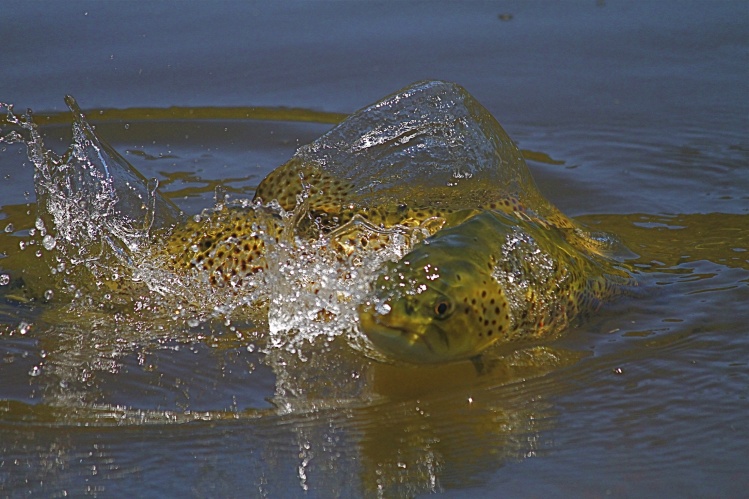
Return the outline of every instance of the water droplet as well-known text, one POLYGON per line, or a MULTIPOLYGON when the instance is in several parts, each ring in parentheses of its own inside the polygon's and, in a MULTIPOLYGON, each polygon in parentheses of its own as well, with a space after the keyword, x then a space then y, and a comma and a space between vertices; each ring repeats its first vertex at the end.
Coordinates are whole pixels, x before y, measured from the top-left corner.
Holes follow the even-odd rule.
POLYGON ((17 329, 20 334, 23 335, 27 334, 31 328, 31 324, 23 321, 18 325, 17 329))
POLYGON ((41 218, 37 218, 35 222, 35 227, 41 231, 44 230, 45 227, 44 222, 41 218))
POLYGON ((8 233, 14 232, 14 227, 12 223, 8 223, 5 228, 4 230, 7 234, 8 233))
POLYGON ((391 310, 391 306, 389 304, 385 303, 378 303, 375 308, 377 313, 381 315, 385 315, 389 314, 391 310))
POLYGON ((0 274, 0 286, 4 286, 9 284, 10 280, 10 276, 7 274, 0 274))
POLYGON ((46 301, 50 301, 53 299, 54 295, 54 291, 50 289, 49 289, 44 292, 44 298, 46 301))
POLYGON ((194 328, 199 326, 200 325, 200 321, 199 320, 194 318, 190 318, 187 322, 188 326, 194 328))
POLYGON ((130 126, 129 122, 128 124, 127 122, 124 126, 125 129, 128 130, 130 126))
POLYGON ((56 240, 53 236, 48 234, 49 235, 44 236, 42 243, 45 249, 49 250, 50 251, 54 249, 56 245, 56 240))
POLYGON ((30 376, 35 377, 39 376, 42 372, 42 370, 41 366, 34 366, 28 373, 30 376))

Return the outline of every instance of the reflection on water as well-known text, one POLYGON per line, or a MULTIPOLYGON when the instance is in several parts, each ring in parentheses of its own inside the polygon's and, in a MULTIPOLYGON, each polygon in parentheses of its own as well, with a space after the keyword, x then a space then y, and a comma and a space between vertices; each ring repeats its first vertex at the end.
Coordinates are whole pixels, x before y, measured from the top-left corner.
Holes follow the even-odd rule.
POLYGON ((631 262, 642 268, 652 270, 679 267, 681 263, 688 267, 689 262, 710 261, 723 266, 749 270, 749 229, 749 214, 707 213, 703 214, 652 215, 644 214, 618 215, 595 215, 578 218, 592 227, 599 224, 614 232, 626 242, 633 241, 628 247, 639 254, 639 258, 631 262))
MULTIPOLYGON (((2 205, 0 227, 12 226, 0 235, 0 274, 13 276, 3 287, 0 305, 0 447, 3 458, 0 479, 3 489, 50 495, 68 492, 115 495, 125 492, 132 479, 156 485, 145 493, 182 492, 203 495, 234 495, 240 490, 272 497, 298 494, 410 496, 433 491, 469 490, 490 484, 500 469, 520 463, 543 470, 546 456, 595 443, 589 429, 613 419, 604 446, 630 445, 639 420, 626 418, 635 408, 645 417, 663 416, 665 424, 691 431, 685 420, 714 417, 711 428, 736 423, 730 416, 747 398, 746 364, 734 352, 746 352, 745 312, 740 306, 725 315, 725 303, 742 303, 749 299, 749 221, 746 214, 589 214, 578 218, 587 225, 616 233, 636 255, 632 263, 641 271, 642 291, 601 310, 557 345, 518 352, 481 377, 469 362, 434 368, 389 365, 370 360, 339 339, 320 338, 303 345, 304 357, 282 350, 270 352, 253 320, 174 321, 179 309, 158 320, 100 308, 66 310, 38 299, 27 301, 10 270, 23 269, 23 280, 44 279, 37 252, 43 245, 34 206, 20 200, 2 205), (678 397, 654 400, 651 390, 660 381, 679 380, 707 399, 700 405, 678 397), (40 241, 19 252, 21 242, 40 241), (166 468, 173 475, 169 481, 160 476, 166 468), (716 417, 710 403, 722 408, 716 417), (595 407, 588 415, 583 404, 595 407), (566 413, 581 419, 570 422, 566 413)), ((184 203, 183 195, 199 199, 219 182, 191 170, 161 175, 171 201, 184 203)), ((638 436, 663 467, 670 458, 693 466, 697 458, 684 446, 660 444, 658 427, 638 436)), ((130 116, 131 128, 159 140, 164 125, 130 116)), ((0 159, 22 190, 17 156, 10 145, 0 159)), ((264 171, 255 176, 230 174, 238 192, 251 193, 264 171)), ((142 164, 162 164, 175 158, 148 153, 127 155, 142 164)), ((170 154, 188 163, 202 154, 175 146, 170 154)), ((201 125, 215 130, 211 145, 218 148, 225 122, 201 125)), ((280 157, 296 146, 293 140, 271 145, 280 157)), ((139 150, 123 131, 117 150, 139 150)), ((686 436, 686 441, 712 455, 699 435, 686 436)), ((741 453, 741 439, 723 442, 727 452, 741 453)), ((709 428, 703 438, 727 438, 709 428)), ((570 461, 585 466, 586 458, 575 455, 570 461)), ((546 159, 542 152, 530 159, 546 159)))

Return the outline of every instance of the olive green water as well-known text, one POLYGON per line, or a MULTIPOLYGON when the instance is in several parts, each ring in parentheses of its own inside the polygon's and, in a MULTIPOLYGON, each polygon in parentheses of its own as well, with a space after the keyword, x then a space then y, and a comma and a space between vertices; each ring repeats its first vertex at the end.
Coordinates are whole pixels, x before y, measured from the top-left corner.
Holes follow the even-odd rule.
MULTIPOLYGON (((463 7, 438 4, 298 5, 270 10, 224 3, 194 11, 166 3, 115 13, 116 8, 83 3, 64 9, 16 4, 4 29, 0 100, 35 109, 47 146, 60 152, 71 142, 66 114, 45 121, 45 111, 63 111, 63 93, 74 94, 102 136, 189 214, 211 205, 217 185, 236 196, 249 196, 266 173, 329 129, 341 115, 371 102, 417 79, 437 77, 461 83, 495 115, 524 151, 541 191, 564 212, 593 227, 616 233, 632 251, 642 291, 606 306, 546 351, 522 352, 486 376, 477 376, 469 362, 434 368, 393 367, 368 360, 339 340, 300 345, 301 356, 281 348, 269 355, 263 332, 249 322, 149 320, 149 316, 121 318, 108 310, 82 309, 63 314, 52 304, 5 299, 0 305, 0 491, 9 496, 369 496, 412 496, 437 491, 453 496, 740 496, 746 488, 749 330, 749 172, 746 7, 741 3, 676 3, 650 7, 593 2, 566 7, 529 3, 478 3, 463 7)), ((0 155, 0 229, 0 253, 13 255, 35 222, 32 166, 20 148, 9 145, 0 155)), ((31 269, 38 248, 24 249, 31 269)))

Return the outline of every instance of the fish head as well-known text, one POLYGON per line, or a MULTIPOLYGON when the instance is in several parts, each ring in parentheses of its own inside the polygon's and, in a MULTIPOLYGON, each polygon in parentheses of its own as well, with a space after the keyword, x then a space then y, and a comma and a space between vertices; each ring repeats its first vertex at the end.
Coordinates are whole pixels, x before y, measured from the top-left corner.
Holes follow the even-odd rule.
POLYGON ((370 297, 358 307, 359 326, 375 347, 391 358, 412 363, 436 363, 470 358, 479 354, 490 345, 509 333, 511 322, 508 302, 500 285, 492 276, 489 267, 482 260, 481 252, 461 251, 461 244, 437 244, 433 243, 418 247, 398 261, 387 264, 373 284, 370 297))

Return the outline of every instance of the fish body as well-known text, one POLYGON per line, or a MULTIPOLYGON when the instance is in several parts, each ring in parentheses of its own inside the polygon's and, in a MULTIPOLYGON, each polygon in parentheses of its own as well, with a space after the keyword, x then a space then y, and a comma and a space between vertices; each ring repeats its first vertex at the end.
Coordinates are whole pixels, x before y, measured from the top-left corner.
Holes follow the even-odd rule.
POLYGON ((586 254, 568 240, 571 229, 551 227, 544 223, 494 210, 485 210, 460 224, 441 231, 419 244, 399 261, 388 264, 372 286, 372 297, 358 308, 360 328, 378 348, 393 358, 410 362, 433 363, 474 357, 492 345, 501 344, 515 348, 525 343, 536 343, 552 338, 581 312, 594 309, 617 289, 611 278, 617 272, 600 261, 595 254, 586 254))
POLYGON ((169 269, 180 273, 196 272, 206 276, 211 285, 219 287, 231 286, 235 287, 244 285, 247 277, 268 267, 265 260, 266 244, 278 243, 282 233, 282 219, 278 212, 272 209, 254 205, 225 207, 202 214, 173 229, 164 244, 157 251, 169 269))
POLYGON ((268 268, 265 259, 266 245, 279 243, 288 224, 293 224, 292 236, 309 241, 329 237, 331 246, 342 256, 349 256, 359 250, 381 248, 392 243, 392 228, 397 227, 403 229, 419 228, 431 235, 444 228, 453 226, 486 209, 512 214, 524 212, 524 208, 516 199, 506 196, 493 201, 455 209, 442 206, 415 204, 398 200, 371 206, 357 201, 350 185, 343 181, 333 178, 316 168, 300 166, 290 162, 271 172, 260 184, 252 203, 238 206, 223 206, 219 209, 208 211, 173 229, 160 252, 171 268, 177 271, 194 270, 208 275, 209 282, 216 286, 242 286, 247 276, 268 268), (306 205, 297 219, 282 216, 299 209, 300 202, 306 205))
MULTIPOLYGON (((29 157, 39 169, 35 178, 40 210, 36 226, 45 240, 53 235, 53 274, 70 293, 101 290, 103 303, 129 304, 149 290, 164 296, 174 295, 199 309, 207 304, 214 310, 231 310, 266 294, 253 292, 269 281, 252 276, 272 267, 271 272, 285 271, 275 258, 341 255, 343 264, 359 265, 381 248, 384 258, 407 254, 379 269, 369 298, 357 309, 360 329, 385 353, 408 362, 436 362, 473 357, 496 343, 512 345, 551 338, 579 314, 615 293, 623 275, 606 255, 607 244, 585 231, 548 202, 539 191, 518 148, 490 113, 461 87, 444 81, 419 81, 356 112, 311 144, 300 147, 291 159, 271 172, 258 186, 253 201, 225 203, 188 220, 158 189, 158 182, 147 180, 97 136, 71 98, 67 102, 75 117, 73 146, 61 159, 40 153, 41 140, 32 121, 10 120, 30 132, 29 157)), ((45 278, 26 274, 31 298, 48 293, 45 278)))
POLYGON ((252 204, 215 209, 171 231, 162 256, 173 271, 198 273, 199 280, 225 290, 245 286, 250 275, 267 269, 268 248, 280 241, 292 247, 298 242, 318 241, 352 264, 362 259, 348 257, 393 245, 396 237, 412 230, 419 236, 408 240, 404 257, 381 268, 365 302, 357 307, 359 328, 385 355, 408 362, 440 362, 475 357, 491 346, 544 342, 558 335, 572 320, 614 294, 627 277, 606 254, 611 247, 566 217, 539 192, 518 148, 488 111, 459 86, 443 82, 419 82, 357 112, 316 141, 299 149, 289 161, 275 169, 258 185, 252 204))

